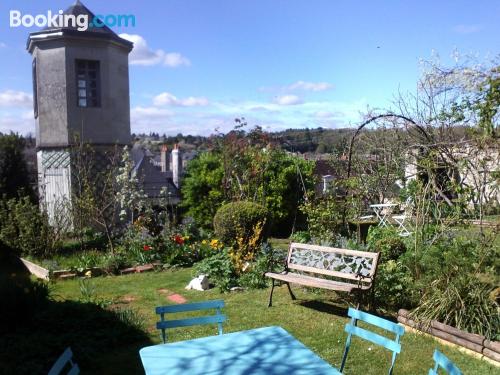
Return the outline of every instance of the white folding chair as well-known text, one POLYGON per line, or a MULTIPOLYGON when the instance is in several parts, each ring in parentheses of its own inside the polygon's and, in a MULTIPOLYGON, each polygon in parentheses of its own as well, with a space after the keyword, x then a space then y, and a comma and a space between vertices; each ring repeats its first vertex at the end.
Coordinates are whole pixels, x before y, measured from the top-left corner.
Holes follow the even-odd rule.
POLYGON ((411 218, 412 211, 413 205, 411 197, 408 197, 404 204, 402 205, 403 211, 401 214, 390 216, 395 221, 398 226, 399 235, 405 237, 411 235, 411 231, 409 229, 409 222, 411 218))

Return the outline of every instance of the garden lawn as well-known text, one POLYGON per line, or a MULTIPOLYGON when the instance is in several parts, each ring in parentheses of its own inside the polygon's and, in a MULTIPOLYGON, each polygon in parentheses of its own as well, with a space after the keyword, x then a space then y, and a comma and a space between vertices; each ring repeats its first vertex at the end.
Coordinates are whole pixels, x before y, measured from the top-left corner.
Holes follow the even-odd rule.
MULTIPOLYGON (((154 312, 155 306, 171 304, 167 296, 174 293, 181 294, 190 302, 213 299, 224 299, 226 304, 225 312, 229 320, 223 325, 225 333, 261 327, 276 325, 284 328, 325 360, 338 368, 340 364, 346 336, 344 326, 347 321, 345 308, 331 303, 333 295, 294 287, 298 300, 292 302, 285 287, 276 288, 273 300, 273 307, 267 308, 269 289, 220 294, 217 289, 203 292, 197 291, 188 291, 184 289, 193 275, 191 269, 181 269, 170 271, 110 277, 103 277, 90 279, 95 288, 95 298, 113 301, 111 306, 131 308, 140 314, 144 321, 144 327, 150 340, 144 344, 161 343, 159 332, 154 328, 157 318, 154 312)), ((461 368, 464 374, 500 374, 499 368, 463 353, 456 349, 445 346, 430 338, 408 332, 402 337, 402 353, 396 359, 395 374, 426 374, 429 368, 433 366, 432 355, 435 348, 439 349, 461 368)), ((89 368, 82 368, 82 373, 119 374, 141 373, 142 369, 137 349, 140 345, 117 346, 95 358, 89 368)), ((387 373, 390 361, 390 353, 366 342, 354 338, 348 358, 345 373, 366 375, 387 373)), ((217 330, 216 326, 197 327, 177 329, 167 331, 169 342, 216 334, 217 330)), ((78 300, 81 296, 79 280, 58 281, 53 286, 53 294, 57 299, 78 300)))

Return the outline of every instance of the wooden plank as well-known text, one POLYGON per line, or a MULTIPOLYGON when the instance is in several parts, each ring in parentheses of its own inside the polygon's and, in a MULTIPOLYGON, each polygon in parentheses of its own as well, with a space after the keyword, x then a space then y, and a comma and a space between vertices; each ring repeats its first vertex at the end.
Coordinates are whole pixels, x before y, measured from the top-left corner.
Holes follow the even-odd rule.
POLYGON ((427 327, 403 316, 398 316, 398 322, 402 323, 426 333, 428 333, 434 336, 466 348, 478 353, 482 353, 483 349, 483 346, 469 341, 465 339, 461 338, 429 326, 427 327))
POLYGON ((485 337, 477 334, 468 333, 468 332, 460 330, 456 328, 434 320, 431 323, 431 327, 438 329, 442 331, 464 339, 482 346, 485 339, 485 337))
POLYGON ((488 348, 484 348, 483 350, 483 354, 487 357, 498 362, 500 362, 500 353, 497 352, 489 349, 488 348))
POLYGON ((484 347, 495 352, 500 353, 500 342, 496 341, 485 340, 484 344, 482 345, 486 346, 484 347))
POLYGON ((50 271, 42 267, 23 258, 19 258, 25 266, 30 272, 30 273, 34 275, 38 278, 46 280, 49 280, 49 277, 50 271))
MULTIPOLYGON (((349 292, 360 289, 356 284, 345 283, 337 281, 331 280, 322 279, 314 277, 304 275, 300 275, 292 273, 283 274, 273 273, 266 273, 265 276, 273 278, 279 280, 296 284, 312 287, 349 292)), ((362 286, 361 290, 366 290, 369 288, 366 286, 362 286)))
POLYGON ((301 271, 332 276, 341 278, 346 279, 358 281, 359 280, 366 283, 371 283, 371 279, 368 277, 359 277, 355 274, 351 273, 343 273, 345 272, 334 271, 307 266, 297 264, 289 263, 288 266, 289 269, 293 269, 301 271))

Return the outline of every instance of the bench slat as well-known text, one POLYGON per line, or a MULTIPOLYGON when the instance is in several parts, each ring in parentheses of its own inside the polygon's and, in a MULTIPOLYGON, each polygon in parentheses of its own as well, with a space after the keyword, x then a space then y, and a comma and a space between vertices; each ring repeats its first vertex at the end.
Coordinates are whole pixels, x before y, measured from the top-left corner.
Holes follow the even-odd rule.
POLYGON ((297 274, 293 273, 288 273, 284 274, 268 272, 265 276, 286 282, 298 284, 311 287, 316 287, 326 289, 341 291, 350 292, 354 290, 365 290, 369 288, 369 286, 361 285, 361 288, 358 288, 358 285, 331 280, 321 279, 321 278, 304 275, 297 274))

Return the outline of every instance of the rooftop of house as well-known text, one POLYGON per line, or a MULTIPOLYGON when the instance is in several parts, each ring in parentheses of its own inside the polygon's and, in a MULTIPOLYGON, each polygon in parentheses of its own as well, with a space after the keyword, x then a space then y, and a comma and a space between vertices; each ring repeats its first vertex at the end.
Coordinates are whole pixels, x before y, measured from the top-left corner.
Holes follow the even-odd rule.
POLYGON ((131 150, 131 158, 134 164, 134 173, 136 173, 144 191, 149 198, 156 199, 161 197, 162 189, 166 188, 168 196, 175 198, 179 198, 180 195, 179 190, 173 183, 171 171, 162 172, 158 164, 154 162, 155 156, 149 149, 145 149, 139 145, 135 144, 131 150))

